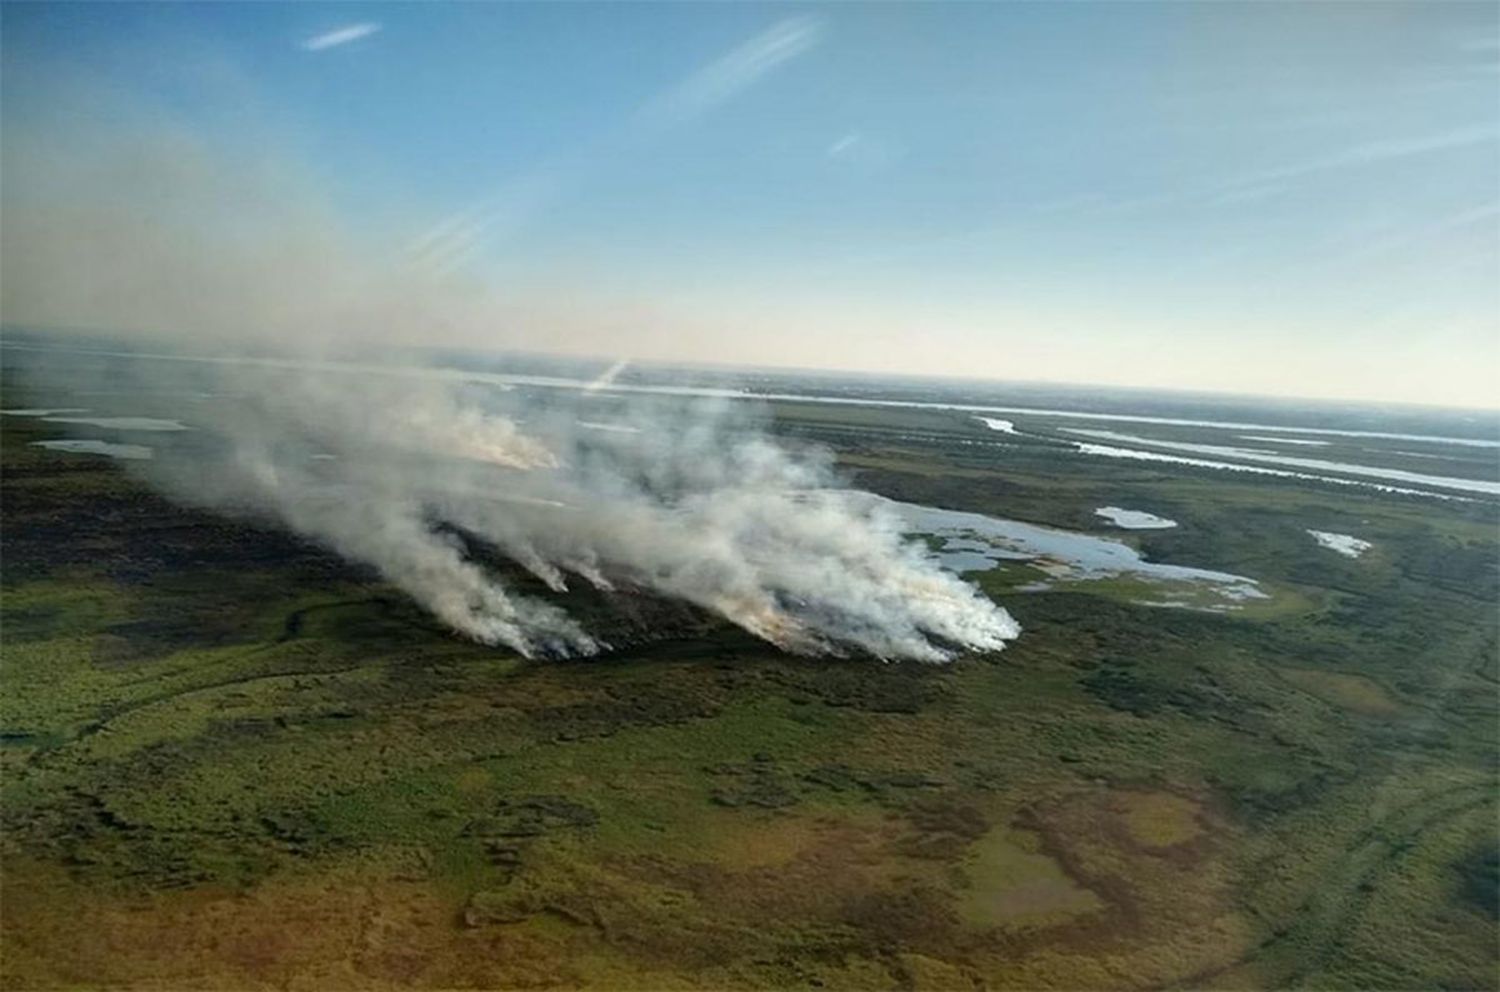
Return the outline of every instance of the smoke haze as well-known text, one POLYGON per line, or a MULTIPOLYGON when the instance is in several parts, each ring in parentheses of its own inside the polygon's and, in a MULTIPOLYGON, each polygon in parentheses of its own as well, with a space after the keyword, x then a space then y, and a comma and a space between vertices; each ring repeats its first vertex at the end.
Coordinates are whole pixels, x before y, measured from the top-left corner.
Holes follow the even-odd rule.
POLYGON ((142 348, 213 361, 135 361, 136 388, 155 393, 204 388, 232 398, 195 423, 213 443, 163 448, 157 458, 132 466, 173 499, 225 512, 266 517, 353 560, 369 564, 460 634, 531 656, 587 655, 608 648, 560 607, 512 592, 480 562, 479 544, 498 550, 557 592, 582 581, 602 590, 640 588, 695 604, 788 651, 942 661, 961 651, 994 651, 1019 632, 1012 618, 903 537, 899 522, 878 500, 843 489, 824 454, 778 444, 743 411, 723 403, 653 399, 611 400, 602 419, 598 396, 545 397, 390 364, 391 349, 458 323, 497 349, 554 347, 560 328, 519 324, 504 300, 491 292, 422 272, 353 236, 304 176, 245 147, 228 159, 207 141, 158 121, 137 119, 79 137, 25 121, 6 126, 2 318, 8 326, 75 327, 135 333, 142 348), (360 367, 327 361, 353 355, 360 367))

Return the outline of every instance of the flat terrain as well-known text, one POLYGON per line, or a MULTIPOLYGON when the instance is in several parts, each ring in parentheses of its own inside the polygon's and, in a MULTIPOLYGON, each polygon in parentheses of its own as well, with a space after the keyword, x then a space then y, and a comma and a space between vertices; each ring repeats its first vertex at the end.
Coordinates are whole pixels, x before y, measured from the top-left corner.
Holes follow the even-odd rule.
MULTIPOLYGON (((7 988, 767 987, 886 988, 1494 988, 1499 943, 1497 507, 1146 462, 1089 458, 1070 450, 1055 418, 1004 436, 961 412, 783 403, 772 406, 777 432, 830 446, 855 484, 896 499, 1119 537, 1157 560, 1250 576, 1272 595, 1267 603, 1229 614, 1151 607, 1123 579, 1018 593, 1040 574, 1024 563, 972 574, 1025 628, 1007 651, 943 666, 789 658, 697 610, 634 593, 573 595, 568 607, 620 649, 590 661, 530 662, 452 637, 379 578, 258 522, 225 519, 166 503, 109 458, 44 450, 29 442, 65 436, 57 423, 0 416, 4 542, 0 740, 3 763, 3 986, 7 988), (1120 532, 1093 513, 1112 504, 1177 520, 1169 530, 1120 532), (1355 560, 1317 546, 1307 528, 1357 535, 1373 547, 1355 560)), ((1461 451, 1433 474, 1485 474, 1485 452, 1461 451)), ((8 390, 6 406, 68 402, 8 390)), ((518 571, 509 581, 536 596, 552 595, 518 571)), ((139 443, 140 434, 102 429, 96 436, 139 443)))

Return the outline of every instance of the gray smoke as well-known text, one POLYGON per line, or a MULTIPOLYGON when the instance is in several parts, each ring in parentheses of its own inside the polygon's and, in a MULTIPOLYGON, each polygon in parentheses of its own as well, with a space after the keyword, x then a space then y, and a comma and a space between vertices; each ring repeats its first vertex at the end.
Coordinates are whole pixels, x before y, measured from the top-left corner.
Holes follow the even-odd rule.
POLYGON ((205 443, 166 448, 143 471, 174 499, 229 512, 262 515, 378 571, 457 632, 531 656, 594 653, 606 647, 560 607, 511 592, 475 555, 477 541, 497 549, 558 592, 579 581, 602 589, 639 588, 694 603, 789 651, 812 655, 861 651, 880 657, 944 661, 960 650, 995 651, 1019 632, 1010 615, 936 564, 879 499, 844 489, 824 454, 780 445, 731 404, 608 398, 608 371, 599 390, 549 395, 474 382, 440 370, 396 367, 389 349, 439 333, 499 349, 557 347, 569 333, 530 301, 521 311, 490 290, 413 268, 352 235, 306 183, 247 144, 232 154, 156 120, 131 119, 110 133, 67 134, 21 120, 6 127, 1 319, 12 325, 97 328, 151 335, 182 360, 137 361, 135 389, 155 393, 204 388, 225 399, 194 420, 205 443), (328 361, 355 353, 359 366, 328 361))

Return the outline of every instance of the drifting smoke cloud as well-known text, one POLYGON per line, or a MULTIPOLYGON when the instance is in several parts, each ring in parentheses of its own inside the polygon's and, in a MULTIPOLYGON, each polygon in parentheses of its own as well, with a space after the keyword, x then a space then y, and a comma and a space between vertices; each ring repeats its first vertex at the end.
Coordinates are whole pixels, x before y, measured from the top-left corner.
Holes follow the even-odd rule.
POLYGON ((614 408, 609 431, 581 423, 574 401, 553 402, 415 375, 230 365, 216 374, 241 394, 208 429, 229 441, 222 455, 159 458, 142 470, 175 497, 211 507, 272 515, 295 531, 378 569, 453 628, 484 643, 504 644, 526 655, 590 654, 606 647, 555 606, 514 594, 472 559, 470 541, 491 545, 559 593, 578 581, 600 589, 639 588, 696 604, 791 652, 840 655, 853 648, 884 658, 946 659, 957 649, 997 650, 1018 631, 1010 618, 903 538, 899 522, 879 501, 835 488, 826 464, 814 453, 794 454, 759 432, 725 404, 637 400, 614 408))
POLYGON ((464 636, 534 656, 592 654, 607 647, 560 607, 513 592, 480 561, 479 546, 495 548, 557 592, 581 581, 602 590, 637 588, 693 603, 788 651, 942 661, 963 650, 996 651, 1019 631, 1011 616, 933 562, 878 499, 841 489, 824 456, 779 445, 734 408, 697 401, 621 400, 600 423, 598 392, 583 390, 560 399, 479 385, 437 371, 370 367, 386 345, 458 326, 473 340, 487 333, 499 348, 528 342, 489 331, 506 324, 504 303, 483 295, 466 295, 354 246, 319 199, 283 170, 253 158, 229 162, 178 132, 138 123, 106 141, 93 134, 87 157, 56 136, 7 127, 3 243, 4 319, 6 323, 136 330, 167 336, 179 353, 290 355, 282 361, 138 361, 139 388, 158 393, 205 386, 225 399, 193 424, 212 442, 167 449, 140 470, 170 497, 221 511, 268 517, 354 561, 367 563, 464 636), (334 354, 360 354, 359 368, 323 361, 334 354))

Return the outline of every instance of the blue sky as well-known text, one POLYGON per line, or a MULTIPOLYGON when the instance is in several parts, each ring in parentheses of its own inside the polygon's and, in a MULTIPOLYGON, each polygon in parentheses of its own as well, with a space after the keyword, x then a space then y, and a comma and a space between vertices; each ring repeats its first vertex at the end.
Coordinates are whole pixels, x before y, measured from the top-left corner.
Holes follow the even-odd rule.
MULTIPOLYGON (((459 291, 524 301, 525 330, 496 334, 496 342, 613 356, 881 370, 1496 406, 1500 353, 1497 232, 1500 228, 1500 29, 1494 4, 1298 3, 851 4, 841 5, 335 4, 8 5, 3 12, 7 120, 59 119, 58 76, 84 77, 111 99, 154 108, 210 144, 255 141, 304 174, 346 228, 459 291)), ((85 130, 111 113, 67 116, 65 126, 85 130)), ((455 343, 485 345, 472 331, 454 331, 455 343)))

